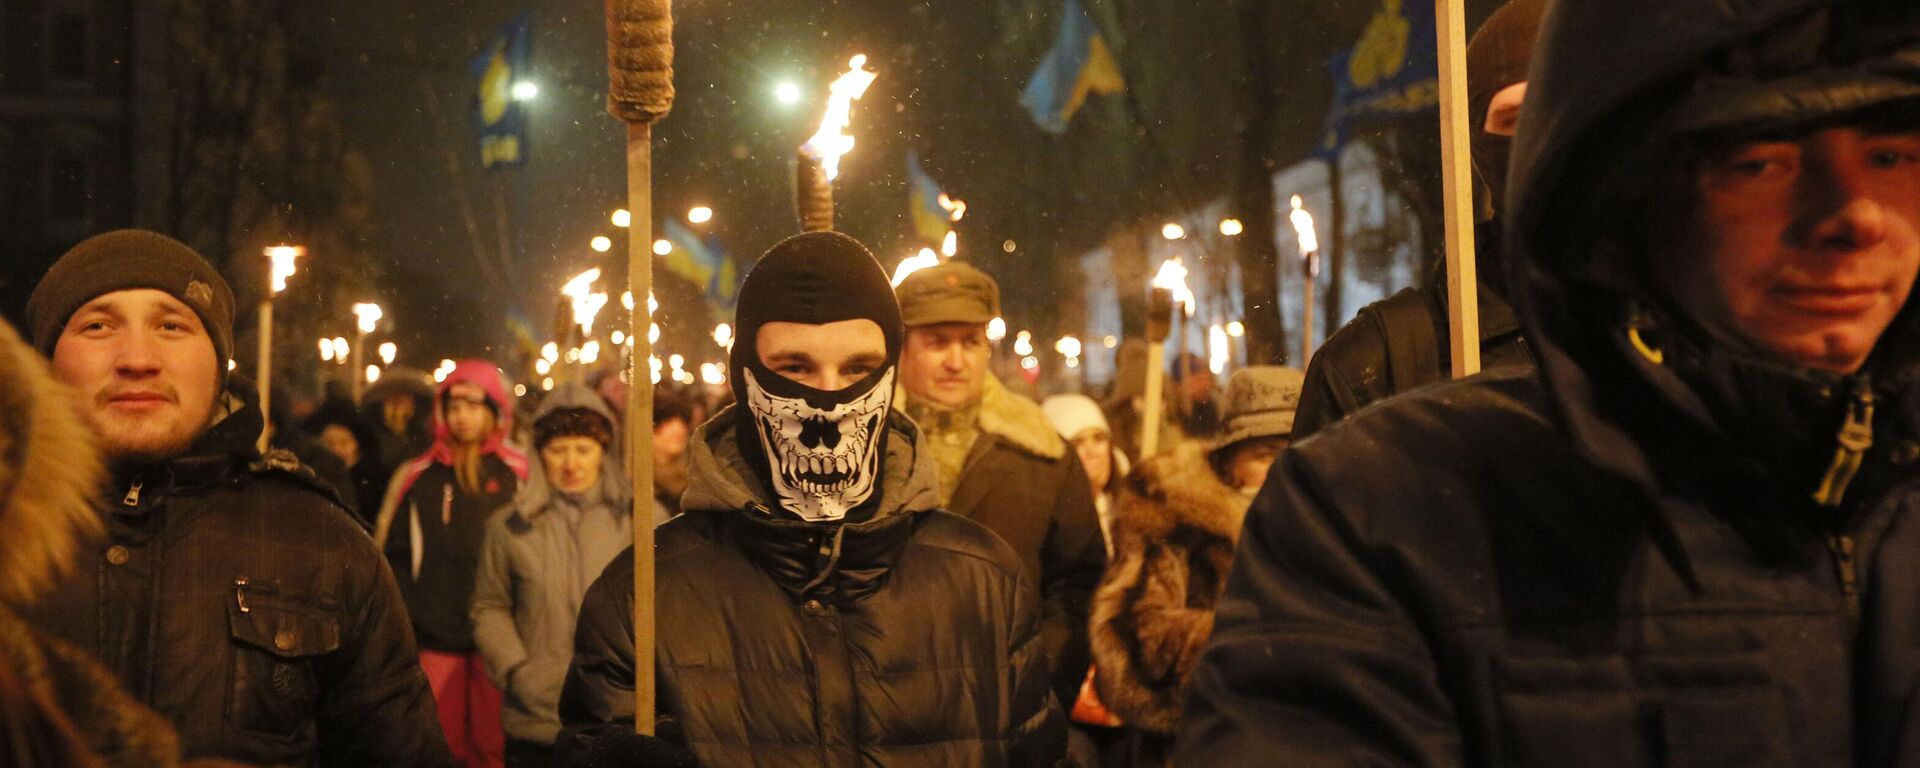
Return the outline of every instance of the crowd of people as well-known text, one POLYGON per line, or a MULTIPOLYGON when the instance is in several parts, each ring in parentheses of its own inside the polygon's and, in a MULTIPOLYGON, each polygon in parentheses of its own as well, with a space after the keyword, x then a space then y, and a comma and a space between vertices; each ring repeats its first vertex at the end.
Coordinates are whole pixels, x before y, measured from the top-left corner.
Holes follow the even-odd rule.
POLYGON ((1221 382, 1195 361, 1174 360, 1164 404, 1144 400, 1145 344, 1127 343, 1111 390, 1029 399, 995 378, 987 325, 1003 311, 994 278, 959 260, 914 272, 897 285, 853 236, 811 231, 772 246, 741 285, 722 401, 658 392, 650 422, 629 418, 618 372, 518 398, 494 362, 462 360, 438 382, 403 376, 301 413, 261 413, 255 384, 232 372, 234 297, 202 256, 160 233, 124 229, 87 238, 44 275, 29 302, 24 336, 0 322, 0 766, 726 766, 1915 765, 1920 728, 1920 534, 1910 520, 1920 443, 1912 285, 1920 274, 1920 8, 1902 0, 1515 0, 1473 38, 1475 159, 1489 190, 1479 251, 1492 279, 1481 287, 1486 374, 1446 383, 1446 299, 1432 282, 1367 308, 1305 370, 1253 364, 1221 382), (653 605, 634 605, 634 525, 653 529, 653 605), (653 456, 628 456, 623 433, 651 423, 653 456), (654 685, 659 711, 637 723, 635 690, 654 685), (631 471, 654 477, 655 499, 632 499, 631 471), (635 608, 652 617, 653 636, 635 638, 635 608))

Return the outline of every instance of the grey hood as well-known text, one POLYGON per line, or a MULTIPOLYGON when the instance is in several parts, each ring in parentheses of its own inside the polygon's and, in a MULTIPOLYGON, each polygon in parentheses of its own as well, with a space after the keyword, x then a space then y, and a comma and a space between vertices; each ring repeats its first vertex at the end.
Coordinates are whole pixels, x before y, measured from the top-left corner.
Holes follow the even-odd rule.
MULTIPOLYGON (((540 419, 563 409, 584 409, 603 416, 612 428, 613 442, 603 453, 600 482, 596 490, 589 493, 597 497, 582 500, 589 503, 597 502, 617 510, 627 509, 631 489, 624 475, 619 445, 623 431, 622 423, 597 393, 581 384, 567 383, 558 386, 546 395, 534 413, 530 423, 537 424, 540 419)), ((544 464, 536 448, 529 457, 527 477, 518 489, 512 506, 521 523, 527 523, 553 505, 556 495, 545 475, 544 464)))

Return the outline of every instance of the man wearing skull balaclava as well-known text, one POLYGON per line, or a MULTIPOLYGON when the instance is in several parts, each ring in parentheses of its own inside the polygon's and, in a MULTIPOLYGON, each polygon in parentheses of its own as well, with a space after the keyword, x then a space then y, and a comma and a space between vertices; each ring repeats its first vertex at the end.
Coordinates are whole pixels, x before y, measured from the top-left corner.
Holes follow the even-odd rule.
MULTIPOLYGON (((1527 71, 1547 0, 1513 0, 1499 7, 1475 32, 1468 46, 1468 108, 1476 197, 1482 222, 1475 232, 1482 369, 1531 366, 1534 361, 1506 295, 1497 217, 1505 192, 1509 151, 1526 91, 1527 71)), ((1420 284, 1362 308, 1353 320, 1329 337, 1310 362, 1295 425, 1294 439, 1302 439, 1380 399, 1450 378, 1449 322, 1445 264, 1437 260, 1429 265, 1420 284)))
POLYGON ((700 428, 689 443, 690 480, 681 515, 657 529, 657 677, 662 705, 657 739, 633 734, 632 552, 614 561, 586 595, 560 713, 566 725, 556 749, 563 764, 815 765, 820 764, 1051 766, 1065 753, 1065 718, 1048 690, 1037 591, 1009 546, 979 524, 938 509, 937 471, 916 425, 890 407, 903 329, 887 276, 863 246, 846 235, 818 231, 776 244, 753 268, 740 291, 730 371, 737 401, 700 428))

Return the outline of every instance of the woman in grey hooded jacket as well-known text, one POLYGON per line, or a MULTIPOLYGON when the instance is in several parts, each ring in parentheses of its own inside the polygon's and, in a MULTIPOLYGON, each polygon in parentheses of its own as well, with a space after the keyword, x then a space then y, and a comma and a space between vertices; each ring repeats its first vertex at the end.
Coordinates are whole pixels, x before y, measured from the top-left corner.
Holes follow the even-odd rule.
POLYGON ((631 540, 631 506, 614 445, 618 422, 597 394, 581 385, 567 384, 552 390, 536 412, 533 429, 538 457, 515 498, 488 521, 470 612, 476 640, 490 678, 507 694, 501 717, 508 740, 507 765, 544 765, 560 726, 556 708, 571 656, 576 618, 588 587, 631 540))

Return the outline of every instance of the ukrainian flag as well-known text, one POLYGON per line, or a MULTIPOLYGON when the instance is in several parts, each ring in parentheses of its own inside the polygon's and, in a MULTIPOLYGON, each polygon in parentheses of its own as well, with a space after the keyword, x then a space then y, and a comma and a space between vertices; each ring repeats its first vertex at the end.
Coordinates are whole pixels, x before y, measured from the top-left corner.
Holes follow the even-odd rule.
POLYGON ((942 191, 940 187, 924 169, 917 151, 910 149, 908 153, 908 171, 911 188, 910 214, 915 231, 923 240, 935 244, 941 243, 950 228, 950 215, 939 201, 942 191))
POLYGON ((673 248, 658 262, 669 271, 702 288, 709 302, 718 310, 730 312, 737 297, 738 283, 736 270, 732 263, 711 240, 701 237, 675 219, 668 218, 664 226, 663 237, 673 248))
POLYGON ((1069 121, 1090 94, 1110 94, 1125 90, 1124 79, 1107 43, 1097 30, 1090 16, 1077 0, 1064 0, 1061 25, 1053 46, 1045 55, 1026 87, 1021 100, 1039 126, 1048 133, 1061 134, 1067 131, 1069 121))

